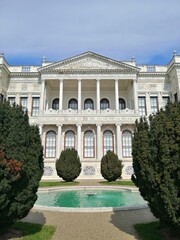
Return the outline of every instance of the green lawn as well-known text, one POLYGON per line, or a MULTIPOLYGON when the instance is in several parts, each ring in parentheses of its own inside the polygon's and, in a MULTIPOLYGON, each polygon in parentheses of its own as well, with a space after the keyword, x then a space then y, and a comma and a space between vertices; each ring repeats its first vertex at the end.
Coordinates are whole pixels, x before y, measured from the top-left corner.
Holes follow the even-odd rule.
MULTIPOLYGON (((45 225, 36 224, 20 222, 17 222, 12 225, 11 229, 22 232, 22 237, 15 238, 12 235, 13 239, 26 240, 48 240, 52 239, 52 237, 56 229, 56 227, 55 226, 45 225)), ((5 239, 5 235, 1 235, 6 231, 0 231, 0 239, 5 239)))
POLYGON ((166 226, 166 227, 161 225, 160 222, 152 222, 150 223, 142 224, 138 224, 134 225, 134 227, 136 230, 141 240, 179 240, 180 238, 180 230, 170 228, 166 226))
POLYGON ((71 186, 80 184, 77 182, 62 182, 58 181, 56 182, 40 182, 39 185, 40 187, 44 187, 59 186, 71 186))
POLYGON ((110 182, 104 181, 100 182, 101 184, 108 185, 115 185, 130 186, 135 186, 135 184, 131 181, 126 181, 120 180, 118 181, 114 181, 110 182))

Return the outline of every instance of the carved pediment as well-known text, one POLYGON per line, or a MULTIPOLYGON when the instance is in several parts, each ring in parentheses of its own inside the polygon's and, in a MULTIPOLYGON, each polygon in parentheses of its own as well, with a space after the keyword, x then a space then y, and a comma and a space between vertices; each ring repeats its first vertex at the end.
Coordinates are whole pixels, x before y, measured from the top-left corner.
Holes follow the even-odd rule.
POLYGON ((101 61, 100 61, 96 59, 91 58, 93 57, 89 57, 82 59, 75 62, 72 62, 63 66, 60 66, 55 69, 64 69, 77 70, 75 69, 84 70, 89 69, 89 70, 93 69, 91 70, 98 69, 118 69, 118 66, 101 61))
POLYGON ((126 64, 122 62, 116 61, 102 56, 94 53, 89 52, 65 60, 55 63, 48 65, 39 69, 39 71, 52 72, 65 72, 72 71, 70 72, 77 71, 109 71, 113 70, 118 71, 133 71, 137 72, 139 69, 133 66, 126 64))

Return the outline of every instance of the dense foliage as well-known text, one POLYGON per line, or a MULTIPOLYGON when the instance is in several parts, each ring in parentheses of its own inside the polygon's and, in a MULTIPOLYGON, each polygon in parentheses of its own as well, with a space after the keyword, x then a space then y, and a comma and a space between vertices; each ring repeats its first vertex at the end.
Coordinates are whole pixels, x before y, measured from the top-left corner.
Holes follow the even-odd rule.
POLYGON ((150 209, 155 216, 160 219, 161 222, 165 222, 172 225, 180 226, 180 103, 171 103, 167 105, 165 112, 162 110, 155 115, 150 116, 149 121, 145 118, 141 118, 140 121, 137 121, 135 127, 135 132, 133 142, 133 149, 132 153, 133 157, 133 161, 134 173, 132 177, 133 182, 139 187, 140 192, 144 199, 148 201, 150 209))
POLYGON ((104 179, 105 178, 108 182, 114 181, 121 177, 123 165, 122 166, 122 161, 119 160, 117 155, 113 152, 109 150, 102 158, 101 161, 101 173, 104 179))
POLYGON ((79 175, 81 171, 81 164, 77 151, 74 149, 67 149, 62 151, 60 157, 56 162, 56 167, 57 175, 67 182, 71 182, 75 180, 79 175))
POLYGON ((37 198, 36 194, 43 171, 43 160, 42 147, 38 127, 29 125, 28 115, 22 111, 21 107, 17 106, 11 107, 8 102, 0 103, 0 225, 7 224, 7 225, 26 216, 34 204, 37 198))

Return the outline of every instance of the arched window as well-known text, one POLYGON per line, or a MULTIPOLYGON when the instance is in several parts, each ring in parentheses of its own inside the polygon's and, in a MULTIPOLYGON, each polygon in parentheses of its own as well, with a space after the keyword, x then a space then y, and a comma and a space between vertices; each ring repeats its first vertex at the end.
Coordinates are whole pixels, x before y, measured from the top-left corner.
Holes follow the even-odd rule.
POLYGON ((130 131, 126 130, 124 132, 123 130, 122 137, 122 143, 123 157, 131 157, 132 155, 132 133, 130 131))
POLYGON ((105 155, 109 149, 110 150, 113 151, 113 144, 114 146, 113 141, 113 133, 111 131, 107 130, 103 133, 103 154, 105 155))
POLYGON ((77 110, 78 108, 78 104, 77 100, 73 98, 74 99, 70 99, 68 103, 68 108, 70 109, 77 110))
POLYGON ((74 148, 75 150, 75 133, 72 131, 67 131, 65 134, 65 149, 70 148, 74 148))
POLYGON ((91 131, 89 130, 85 132, 84 135, 84 157, 87 158, 93 158, 94 156, 94 133, 91 131))
POLYGON ((126 108, 126 104, 124 99, 123 98, 119 98, 119 110, 122 110, 126 108))
POLYGON ((92 109, 93 111, 94 107, 94 104, 92 99, 89 98, 85 100, 84 103, 84 107, 85 111, 87 109, 92 109))
POLYGON ((109 100, 105 98, 103 98, 102 100, 101 98, 100 105, 100 109, 102 110, 104 110, 111 107, 109 105, 109 100))
POLYGON ((52 103, 52 109, 57 110, 59 110, 59 98, 55 98, 52 103))
POLYGON ((45 151, 45 154, 46 158, 55 158, 56 150, 56 133, 54 131, 50 131, 46 133, 45 151))

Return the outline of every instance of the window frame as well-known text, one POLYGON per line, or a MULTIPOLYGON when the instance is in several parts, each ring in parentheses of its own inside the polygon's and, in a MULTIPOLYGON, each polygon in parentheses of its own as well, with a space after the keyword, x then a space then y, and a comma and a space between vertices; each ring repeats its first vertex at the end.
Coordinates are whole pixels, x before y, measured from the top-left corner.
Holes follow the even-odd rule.
POLYGON ((39 115, 40 100, 40 97, 32 97, 32 105, 31 116, 34 116, 32 117, 37 116, 39 115), (37 100, 38 99, 37 107, 36 104, 34 106, 35 100, 34 102, 35 98, 37 100))
POLYGON ((83 147, 83 157, 86 158, 94 158, 95 156, 95 139, 94 132, 92 130, 88 130, 84 132, 83 147), (86 141, 86 135, 89 133, 91 133, 92 137, 88 139, 86 141), (89 140, 90 139, 90 142, 92 141, 93 144, 89 146, 90 145, 86 145, 87 142, 89 142, 89 140), (90 156, 88 156, 87 152, 89 153, 90 151, 90 156))
POLYGON ((48 130, 50 131, 46 132, 45 143, 45 158, 55 158, 56 156, 56 149, 57 135, 55 131, 53 130, 48 130), (52 133, 54 134, 54 138, 53 141, 52 140, 50 141, 49 141, 51 144, 51 141, 53 142, 55 144, 50 145, 47 145, 47 140, 48 134, 50 134, 52 133), (49 146, 49 150, 48 148, 49 146))
MULTIPOLYGON (((64 139, 64 150, 69 149, 75 149, 75 132, 72 130, 68 130, 65 132, 64 139), (72 134, 73 132, 74 139, 73 140, 74 144, 73 142, 73 147, 69 147, 68 145, 68 147, 66 146, 67 134, 71 132, 72 134)), ((71 142, 71 141, 70 140, 70 142, 71 142)))
POLYGON ((78 110, 78 102, 76 98, 71 98, 70 100, 69 98, 68 105, 68 109, 77 110, 78 110), (74 101, 74 103, 71 103, 71 101, 74 101), (72 104, 73 107, 69 106, 72 104), (75 107, 74 108, 74 106, 75 106, 75 107))
POLYGON ((94 101, 90 98, 86 98, 84 101, 84 110, 85 110, 89 109, 94 110, 94 101), (90 104, 93 106, 91 107, 86 107, 86 104, 90 105, 90 104), (87 103, 85 102, 87 101, 91 101, 91 103, 87 103))
POLYGON ((159 109, 158 101, 158 97, 156 96, 150 96, 150 101, 151 113, 157 113, 159 109))
POLYGON ((52 102, 52 109, 55 110, 59 110, 59 98, 54 98, 52 102))
POLYGON ((146 116, 147 114, 146 99, 146 97, 144 96, 138 96, 138 106, 139 112, 141 116, 146 116), (140 98, 141 100, 144 99, 144 105, 140 105, 140 98))
POLYGON ((122 133, 122 154, 123 158, 131 158, 132 156, 132 132, 129 130, 124 130, 122 133), (124 135, 127 133, 129 135, 124 135))
POLYGON ((113 152, 114 152, 114 135, 112 131, 108 129, 104 131, 103 134, 103 154, 104 156, 107 152, 109 150, 113 152), (113 137, 111 139, 112 143, 111 147, 110 145, 106 145, 107 150, 106 151, 105 153, 105 135, 107 132, 111 133, 111 137, 113 137))
POLYGON ((28 97, 24 96, 26 97, 21 96, 23 97, 20 97, 20 104, 22 108, 23 112, 26 112, 28 108, 27 109, 28 103, 28 97), (27 100, 24 102, 26 103, 24 106, 23 100, 27 100), (22 105, 22 103, 23 103, 23 104, 22 105))
POLYGON ((123 110, 126 109, 126 100, 125 102, 124 98, 119 98, 119 103, 119 110, 123 110), (124 104, 124 108, 121 108, 120 106, 123 104, 124 104), (124 101, 122 102, 124 103, 120 102, 120 101, 124 101))
POLYGON ((100 110, 103 110, 110 109, 110 101, 106 98, 102 98, 100 101, 100 110), (105 104, 109 105, 107 106, 109 107, 105 107, 105 104), (105 102, 103 104, 103 101, 107 101, 105 102), (103 107, 102 108, 102 106, 103 106, 103 107))

